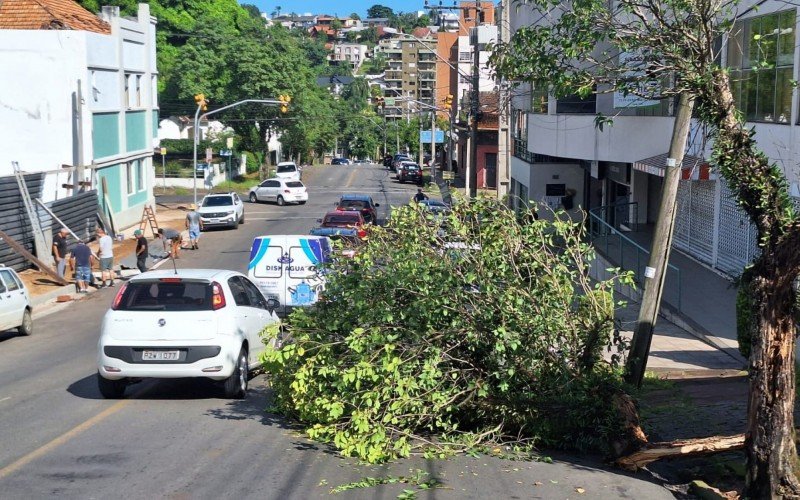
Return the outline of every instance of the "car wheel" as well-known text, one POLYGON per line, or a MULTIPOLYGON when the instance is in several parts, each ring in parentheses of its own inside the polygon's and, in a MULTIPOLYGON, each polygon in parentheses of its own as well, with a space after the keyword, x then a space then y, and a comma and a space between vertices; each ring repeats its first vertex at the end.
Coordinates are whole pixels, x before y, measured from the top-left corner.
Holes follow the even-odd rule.
POLYGON ((238 355, 237 362, 233 372, 229 378, 224 381, 223 388, 225 397, 231 399, 243 399, 246 395, 248 384, 248 371, 247 352, 243 347, 238 355))
POLYGON ((113 380, 106 379, 99 374, 97 374, 98 382, 98 387, 102 396, 107 399, 118 399, 123 397, 127 384, 127 379, 113 380))
POLYGON ((239 225, 239 221, 238 219, 234 221, 231 227, 235 230, 238 230, 239 225))
POLYGON ((245 214, 243 211, 240 221, 240 223, 243 224, 245 223, 245 214))
POLYGON ((26 309, 23 314, 22 322, 18 329, 18 333, 24 336, 28 336, 32 334, 32 330, 33 326, 32 323, 32 319, 30 311, 26 309))
POLYGON ((285 201, 283 197, 279 195, 276 200, 278 206, 283 206, 285 205, 285 201))
POLYGON ((251 192, 249 196, 249 201, 252 203, 256 203, 259 201, 255 192, 251 192))
POLYGON ((302 205, 306 204, 306 201, 299 201, 299 204, 302 205))

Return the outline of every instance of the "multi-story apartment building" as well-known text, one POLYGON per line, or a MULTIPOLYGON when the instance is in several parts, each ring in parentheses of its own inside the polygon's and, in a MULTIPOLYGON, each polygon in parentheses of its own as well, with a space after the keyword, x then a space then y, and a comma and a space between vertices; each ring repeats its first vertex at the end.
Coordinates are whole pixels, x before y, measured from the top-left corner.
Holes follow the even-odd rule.
POLYGON ((344 63, 349 65, 351 70, 355 72, 359 69, 365 60, 369 50, 368 46, 363 44, 338 42, 334 44, 331 56, 331 59, 340 63, 344 63))
POLYGON ((385 112, 387 119, 406 119, 428 106, 434 106, 436 97, 436 40, 431 37, 420 39, 403 35, 399 37, 380 41, 377 51, 385 54, 387 64, 384 77, 384 95, 387 100, 387 104, 385 112), (423 103, 421 108, 418 103, 423 103))
MULTIPOLYGON (((529 201, 544 202, 556 207, 563 203, 565 194, 573 194, 574 208, 613 207, 602 211, 609 222, 623 230, 654 223, 656 216, 674 118, 674 101, 644 101, 619 94, 603 94, 583 99, 576 96, 555 99, 544 84, 519 88, 514 94, 511 111, 513 144, 511 167, 512 204, 518 208, 529 201), (614 117, 613 124, 601 129, 594 124, 597 112, 614 117)), ((782 168, 790 186, 790 193, 800 203, 800 179, 797 168, 800 151, 799 107, 798 92, 791 82, 797 79, 800 53, 796 38, 798 22, 797 7, 775 0, 768 0, 755 9, 745 10, 730 38, 722 40, 722 63, 730 68, 736 102, 755 134, 759 147, 782 168), (756 69, 751 44, 763 37, 774 37, 775 41, 765 66, 756 69)), ((748 218, 737 206, 726 184, 708 165, 710 144, 701 125, 693 121, 684 166, 695 166, 684 170, 679 190, 674 245, 700 261, 731 275, 737 275, 756 252, 755 232, 748 218)), ((511 30, 547 19, 522 7, 511 17, 511 30)))

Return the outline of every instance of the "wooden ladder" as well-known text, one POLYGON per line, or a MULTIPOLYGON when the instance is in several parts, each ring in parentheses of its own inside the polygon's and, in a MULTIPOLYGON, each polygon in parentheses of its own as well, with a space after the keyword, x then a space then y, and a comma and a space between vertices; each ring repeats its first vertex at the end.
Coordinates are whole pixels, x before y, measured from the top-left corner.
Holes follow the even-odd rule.
POLYGON ((157 233, 159 228, 157 220, 154 211, 150 205, 145 205, 143 209, 142 217, 140 223, 139 229, 143 231, 149 225, 154 237, 157 233))

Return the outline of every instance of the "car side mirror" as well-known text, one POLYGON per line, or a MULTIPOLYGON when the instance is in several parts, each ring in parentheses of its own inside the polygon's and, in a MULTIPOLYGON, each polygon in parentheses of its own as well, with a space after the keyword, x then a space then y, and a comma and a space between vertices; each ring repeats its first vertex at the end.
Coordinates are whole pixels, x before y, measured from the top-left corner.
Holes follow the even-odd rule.
POLYGON ((266 300, 266 302, 268 309, 272 310, 276 309, 280 306, 280 302, 276 299, 272 298, 266 300))
POLYGON ((374 206, 376 207, 380 207, 380 204, 379 203, 375 203, 374 206))
POLYGON ((317 219, 317 223, 322 223, 322 219, 317 219))

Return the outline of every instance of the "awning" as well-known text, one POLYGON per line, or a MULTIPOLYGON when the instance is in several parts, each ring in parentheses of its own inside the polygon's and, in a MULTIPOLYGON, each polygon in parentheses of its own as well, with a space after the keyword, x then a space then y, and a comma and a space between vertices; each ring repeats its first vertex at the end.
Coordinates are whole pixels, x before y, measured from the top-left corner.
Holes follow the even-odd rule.
MULTIPOLYGON (((690 155, 684 155, 681 166, 682 174, 682 179, 687 180, 691 179, 696 180, 708 180, 712 179, 711 170, 708 161, 701 157, 690 155)), ((634 162, 633 169, 657 176, 664 177, 666 169, 666 160, 670 156, 666 153, 659 155, 647 158, 634 162)))

